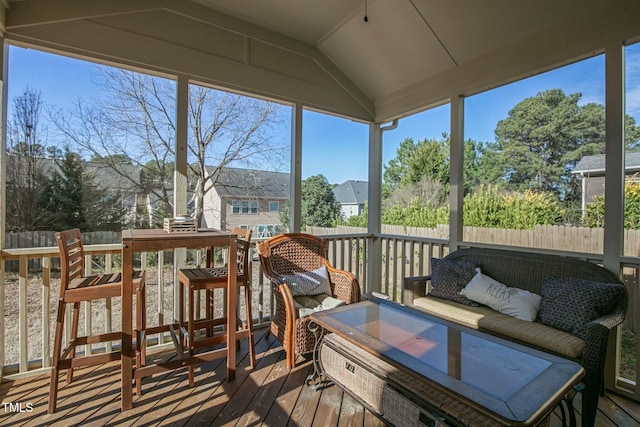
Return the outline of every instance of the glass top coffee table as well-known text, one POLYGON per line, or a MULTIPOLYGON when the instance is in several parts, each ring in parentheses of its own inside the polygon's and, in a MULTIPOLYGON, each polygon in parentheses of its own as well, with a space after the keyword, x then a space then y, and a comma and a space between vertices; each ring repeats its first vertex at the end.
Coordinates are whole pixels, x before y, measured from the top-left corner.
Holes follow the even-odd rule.
POLYGON ((416 374, 426 383, 442 391, 447 391, 471 406, 484 409, 491 418, 499 417, 509 424, 536 424, 559 403, 581 379, 585 370, 577 363, 428 315, 389 301, 371 300, 312 314, 313 321, 327 332, 332 332, 375 357, 380 359, 398 369, 416 374))

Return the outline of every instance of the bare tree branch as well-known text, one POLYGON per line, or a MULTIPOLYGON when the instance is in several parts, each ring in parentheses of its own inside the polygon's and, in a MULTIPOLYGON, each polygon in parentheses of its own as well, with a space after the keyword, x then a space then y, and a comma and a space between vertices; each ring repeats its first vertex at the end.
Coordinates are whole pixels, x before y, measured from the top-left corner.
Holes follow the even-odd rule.
MULTIPOLYGON (((102 160, 121 175, 127 173, 122 166, 123 159, 142 168, 140 183, 131 178, 132 185, 138 185, 140 192, 151 194, 165 205, 165 211, 172 211, 173 172, 175 155, 176 115, 176 85, 174 81, 114 68, 99 67, 95 80, 100 89, 101 98, 88 107, 79 101, 71 113, 56 112, 51 118, 64 137, 74 142, 93 158, 102 160)), ((281 129, 283 108, 277 104, 191 84, 189 88, 189 107, 188 157, 191 187, 195 197, 195 212, 198 222, 202 220, 204 195, 214 187, 221 169, 231 165, 235 167, 255 167, 268 170, 281 165, 287 157, 288 139, 283 141, 281 129)))

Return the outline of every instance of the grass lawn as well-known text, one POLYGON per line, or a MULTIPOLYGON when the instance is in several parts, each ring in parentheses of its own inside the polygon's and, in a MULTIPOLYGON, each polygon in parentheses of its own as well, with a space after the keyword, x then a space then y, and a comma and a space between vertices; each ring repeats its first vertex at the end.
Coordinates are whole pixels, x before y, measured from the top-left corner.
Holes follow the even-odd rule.
POLYGON ((635 381, 636 376, 637 356, 637 334, 626 326, 622 326, 621 354, 620 367, 620 375, 624 378, 635 381))

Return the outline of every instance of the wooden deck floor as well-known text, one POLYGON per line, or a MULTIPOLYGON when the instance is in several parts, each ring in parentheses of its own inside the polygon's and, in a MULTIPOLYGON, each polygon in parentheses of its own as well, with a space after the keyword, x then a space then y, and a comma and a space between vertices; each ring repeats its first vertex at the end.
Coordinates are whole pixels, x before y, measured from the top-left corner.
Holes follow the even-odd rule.
MULTIPOLYGON (((0 425, 50 425, 54 426, 87 425, 175 426, 190 425, 235 426, 379 426, 384 424, 338 387, 333 385, 315 392, 304 386, 304 381, 312 368, 310 361, 300 362, 293 370, 287 370, 285 363, 285 356, 281 346, 261 328, 256 333, 257 367, 252 371, 248 365, 246 342, 242 344, 236 381, 226 382, 224 359, 202 365, 196 372, 196 388, 189 389, 186 370, 175 371, 145 379, 142 396, 134 398, 134 409, 120 413, 119 368, 118 363, 80 371, 72 384, 68 385, 62 381, 59 396, 58 411, 52 415, 46 414, 49 376, 41 376, 24 380, 2 382, 0 392, 4 408, 0 412, 0 425), (12 412, 8 402, 21 404, 22 412, 12 412)), ((640 405, 615 395, 608 395, 600 399, 596 426, 640 426, 640 405)), ((560 426, 560 418, 552 415, 551 426, 560 426)), ((163 352, 154 357, 169 358, 171 353, 163 352)), ((580 408, 579 395, 574 403, 580 408)))

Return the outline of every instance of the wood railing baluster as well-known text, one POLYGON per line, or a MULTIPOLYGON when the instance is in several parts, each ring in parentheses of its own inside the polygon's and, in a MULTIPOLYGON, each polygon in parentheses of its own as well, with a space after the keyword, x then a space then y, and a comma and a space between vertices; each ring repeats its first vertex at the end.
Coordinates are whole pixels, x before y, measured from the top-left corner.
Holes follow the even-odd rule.
POLYGON ((51 285, 51 257, 46 256, 42 258, 42 285, 42 321, 41 325, 42 329, 41 347, 42 355, 42 367, 49 367, 51 363, 51 349, 50 336, 51 326, 50 307, 51 285))
MULTIPOLYGON (((113 331, 112 320, 112 298, 106 298, 105 303, 105 333, 109 333, 113 331)), ((108 274, 112 272, 112 254, 105 254, 105 266, 104 273, 108 274)), ((112 342, 106 342, 106 352, 112 352, 112 342)))
POLYGON ((28 371, 28 288, 28 255, 24 255, 19 257, 19 343, 20 352, 19 359, 19 370, 21 373, 28 371))
MULTIPOLYGON (((10 366, 5 366, 5 373, 38 373, 33 368, 50 366, 51 346, 50 335, 55 319, 51 320, 51 266, 57 266, 57 247, 46 248, 7 249, 2 252, 2 269, 6 268, 5 261, 18 260, 18 302, 19 317, 18 321, 19 353, 13 360, 8 360, 5 354, 0 355, 10 366), (40 334, 42 342, 35 360, 30 360, 29 352, 29 330, 29 315, 36 315, 30 311, 28 299, 29 285, 29 261, 41 259, 41 308, 42 320, 40 334)), ((448 254, 448 241, 413 236, 353 234, 349 235, 324 235, 329 241, 330 258, 336 267, 352 271, 357 277, 363 292, 373 288, 367 275, 366 264, 374 260, 369 253, 369 241, 380 238, 383 258, 375 262, 382 262, 382 276, 378 279, 383 291, 396 300, 402 297, 401 279, 406 275, 425 275, 430 273, 430 261, 432 257, 440 258, 448 254), (407 258, 410 264, 406 266, 407 258)), ((258 326, 268 322, 271 316, 271 311, 275 305, 270 283, 265 282, 261 267, 257 262, 258 266, 254 275, 257 315, 258 326)), ((108 245, 89 245, 85 247, 87 273, 92 268, 92 261, 97 256, 104 256, 105 263, 104 272, 110 272, 113 268, 113 254, 120 254, 121 244, 108 245)), ((164 290, 165 277, 163 268, 165 261, 164 252, 157 252, 157 313, 158 325, 171 320, 163 305, 166 296, 164 290)), ((115 301, 107 301, 105 311, 106 331, 113 330, 112 318, 115 301)), ((85 307, 84 327, 89 331, 92 326, 91 318, 96 307, 85 307)), ((634 257, 625 257, 625 267, 634 269, 636 273, 640 270, 640 261, 634 257)), ((147 253, 142 253, 140 266, 149 272, 147 265, 147 253)), ((150 340, 150 345, 164 344, 165 336, 158 336, 157 340, 150 340)), ((631 316, 628 321, 635 330, 637 317, 631 316)), ((597 262, 597 257, 585 255, 585 258, 597 262)), ((147 286, 148 298, 155 286, 147 286)), ((67 310, 68 320, 66 324, 70 324, 71 310, 67 310)), ((70 335, 68 329, 66 333, 67 341, 70 335)), ((149 276, 146 283, 153 283, 149 276)))

